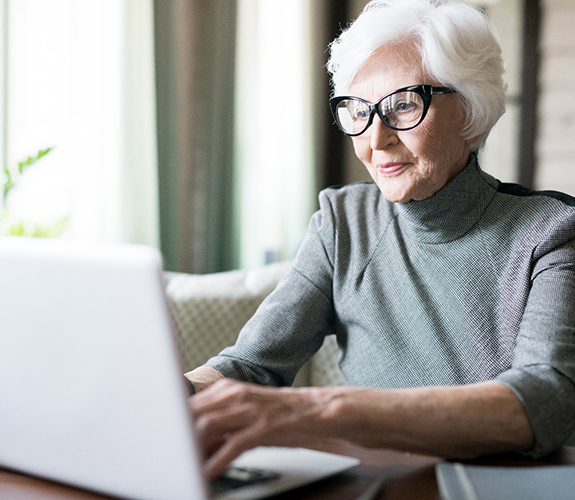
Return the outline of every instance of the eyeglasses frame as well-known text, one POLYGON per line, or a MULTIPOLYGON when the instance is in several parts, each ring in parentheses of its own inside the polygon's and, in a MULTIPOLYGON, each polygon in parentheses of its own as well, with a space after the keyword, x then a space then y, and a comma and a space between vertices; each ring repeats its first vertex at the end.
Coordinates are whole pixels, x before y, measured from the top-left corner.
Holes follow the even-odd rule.
POLYGON ((424 119, 429 109, 431 101, 433 95, 441 95, 454 93, 458 92, 454 88, 434 86, 427 84, 411 86, 398 89, 381 97, 376 103, 371 103, 363 99, 353 96, 335 96, 329 99, 329 103, 331 112, 339 129, 346 135, 354 137, 362 134, 372 125, 374 117, 376 113, 385 125, 394 130, 403 131, 410 130, 418 126, 424 119), (407 128, 400 128, 392 126, 389 122, 386 115, 380 112, 379 107, 380 103, 387 98, 397 93, 406 91, 413 92, 421 96, 423 100, 423 111, 421 117, 417 123, 407 128), (343 130, 337 114, 337 108, 340 102, 349 99, 360 101, 368 105, 370 110, 370 116, 364 129, 358 133, 349 133, 343 130))

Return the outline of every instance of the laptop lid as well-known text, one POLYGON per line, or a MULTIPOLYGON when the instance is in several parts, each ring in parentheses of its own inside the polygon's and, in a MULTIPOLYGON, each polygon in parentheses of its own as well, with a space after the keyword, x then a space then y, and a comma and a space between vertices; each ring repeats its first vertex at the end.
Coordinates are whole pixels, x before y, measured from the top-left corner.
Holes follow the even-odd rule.
POLYGON ((163 294, 160 254, 155 250, 144 246, 88 245, 5 236, 0 241, 0 464, 5 467, 122 497, 138 499, 208 499, 207 489, 203 479, 189 416, 175 342, 163 294))

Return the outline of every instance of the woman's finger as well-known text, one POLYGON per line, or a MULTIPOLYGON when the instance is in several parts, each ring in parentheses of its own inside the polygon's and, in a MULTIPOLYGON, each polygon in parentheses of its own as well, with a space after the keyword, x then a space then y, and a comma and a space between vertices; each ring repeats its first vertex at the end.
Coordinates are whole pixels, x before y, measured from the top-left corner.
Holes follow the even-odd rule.
POLYGON ((199 415, 237 404, 249 399, 253 399, 254 395, 263 390, 269 389, 254 385, 224 379, 198 394, 189 400, 190 406, 195 415, 199 415))
POLYGON ((214 478, 222 474, 231 461, 240 456, 243 452, 258 446, 275 445, 279 444, 274 439, 270 440, 266 438, 270 435, 261 432, 258 425, 254 425, 243 429, 233 434, 229 434, 218 449, 213 452, 206 462, 205 469, 206 473, 209 478, 214 478))
POLYGON ((193 397, 190 403, 195 416, 195 424, 207 457, 207 472, 212 477, 221 473, 229 462, 248 449, 262 445, 304 446, 317 439, 323 432, 312 424, 321 411, 324 401, 319 393, 298 389, 277 389, 230 381, 222 381, 200 394, 193 397))
POLYGON ((203 443, 212 440, 217 439, 253 424, 257 417, 258 409, 258 405, 243 404, 234 406, 227 407, 209 412, 203 413, 195 417, 194 424, 199 437, 203 443))

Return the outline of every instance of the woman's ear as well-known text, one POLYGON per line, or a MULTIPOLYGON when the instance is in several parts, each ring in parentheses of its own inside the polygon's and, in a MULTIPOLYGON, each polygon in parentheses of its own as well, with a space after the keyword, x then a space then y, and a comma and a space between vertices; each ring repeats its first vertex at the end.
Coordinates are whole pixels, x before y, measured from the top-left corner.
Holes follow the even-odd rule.
POLYGON ((465 140, 466 144, 469 149, 469 150, 473 150, 475 144, 480 137, 479 135, 465 140))

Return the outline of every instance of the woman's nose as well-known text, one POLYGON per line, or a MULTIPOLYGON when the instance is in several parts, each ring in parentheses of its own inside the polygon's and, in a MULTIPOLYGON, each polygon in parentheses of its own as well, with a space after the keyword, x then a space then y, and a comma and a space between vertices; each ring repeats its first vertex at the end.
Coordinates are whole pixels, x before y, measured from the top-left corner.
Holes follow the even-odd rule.
POLYGON ((399 139, 397 135, 397 131, 389 127, 376 115, 369 130, 371 134, 370 139, 370 145, 373 150, 382 150, 399 142, 399 139))

